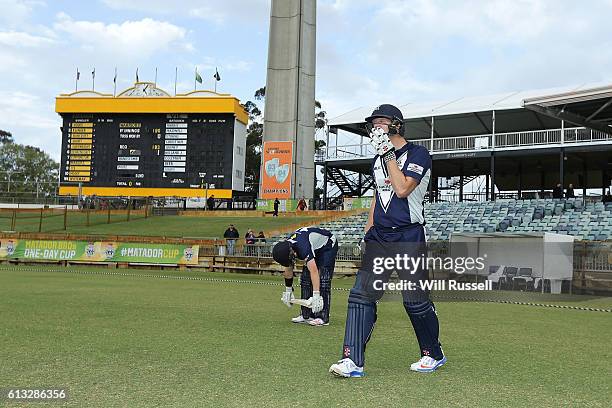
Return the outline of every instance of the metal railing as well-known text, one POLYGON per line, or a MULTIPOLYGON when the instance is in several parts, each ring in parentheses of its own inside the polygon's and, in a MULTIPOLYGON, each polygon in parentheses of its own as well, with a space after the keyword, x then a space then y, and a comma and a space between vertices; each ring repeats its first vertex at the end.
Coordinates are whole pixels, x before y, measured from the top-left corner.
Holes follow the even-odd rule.
POLYGON ((497 134, 495 138, 495 147, 507 147, 528 146, 550 144, 556 144, 561 143, 561 129, 556 129, 554 130, 550 130, 526 132, 517 132, 497 134))
MULTIPOLYGON (((143 206, 148 200, 151 207, 161 214, 175 212, 181 210, 205 210, 206 201, 202 199, 199 203, 186 202, 184 198, 168 197, 157 197, 148 199, 145 197, 135 198, 115 196, 117 197, 110 197, 84 196, 81 200, 76 196, 62 196, 56 191, 51 194, 36 196, 35 192, 24 191, 16 192, 0 191, 0 207, 11 208, 38 208, 42 206, 62 206, 66 205, 70 208, 104 209, 126 209, 130 200, 134 205, 133 209, 137 209, 143 206)), ((256 210, 255 198, 241 197, 232 199, 215 199, 215 210, 256 210)))
MULTIPOLYGON (((243 257, 268 258, 272 260, 272 249, 279 238, 266 238, 262 239, 254 238, 254 243, 246 245, 244 236, 236 239, 215 239, 215 243, 210 245, 201 245, 199 251, 200 256, 220 256, 243 257), (235 241, 232 243, 227 241, 235 241)), ((339 246, 336 260, 361 262, 361 249, 358 243, 346 243, 339 246)))
MULTIPOLYGON (((569 293, 598 294, 608 296, 612 295, 612 242, 578 242, 574 244, 572 288, 569 293)), ((246 262, 245 258, 256 258, 258 263, 263 261, 265 265, 264 269, 269 268, 269 264, 273 262, 271 255, 272 248, 275 243, 275 239, 248 245, 243 243, 243 238, 237 241, 235 245, 228 246, 226 239, 215 240, 215 245, 201 245, 199 251, 200 256, 214 257, 219 256, 241 262, 246 262)), ((355 274, 360 266, 362 259, 361 247, 357 242, 340 244, 336 260, 346 263, 343 266, 344 274, 355 274)), ((428 250, 429 256, 443 258, 449 256, 450 242, 446 241, 433 241, 428 243, 428 250)), ((438 276, 441 271, 432 269, 430 272, 431 276, 438 276)), ((253 272, 259 269, 249 262, 249 267, 253 272)), ((295 268, 301 268, 301 262, 295 268)))
POLYGON ((365 144, 356 144, 337 146, 331 146, 323 148, 327 158, 338 158, 342 159, 345 158, 368 157, 373 157, 375 152, 372 146, 369 144, 363 143, 365 144))
MULTIPOLYGON (((583 143, 612 142, 612 135, 600 131, 584 128, 565 128, 533 131, 500 133, 450 137, 434 138, 432 144, 432 138, 411 140, 412 143, 426 147, 432 154, 441 153, 475 151, 510 148, 515 148, 548 145, 557 145, 583 143)), ((324 147, 326 159, 342 159, 366 157, 374 157, 374 151, 368 142, 363 144, 357 144, 330 146, 324 147)))
MULTIPOLYGON (((612 277, 612 241, 592 241, 588 242, 574 242, 574 270, 588 270, 609 273, 612 277)), ((200 245, 200 255, 226 255, 239 257, 250 256, 256 252, 258 257, 272 258, 272 248, 280 238, 253 238, 254 244, 246 244, 244 237, 233 239, 232 251, 228 254, 228 239, 215 239, 215 245, 200 245), (254 248, 260 248, 255 252, 254 248)), ((361 245, 357 242, 345 242, 340 244, 338 249, 337 260, 352 261, 362 261, 361 245)), ((450 242, 446 240, 428 242, 428 248, 433 256, 448 255, 450 242)))

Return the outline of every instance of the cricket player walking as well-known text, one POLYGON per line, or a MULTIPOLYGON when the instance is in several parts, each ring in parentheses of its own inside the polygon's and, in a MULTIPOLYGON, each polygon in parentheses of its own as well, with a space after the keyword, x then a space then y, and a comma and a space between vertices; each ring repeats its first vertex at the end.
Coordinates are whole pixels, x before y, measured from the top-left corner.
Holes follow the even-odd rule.
MULTIPOLYGON (((403 115, 396 106, 385 104, 376 108, 366 121, 371 143, 378 153, 373 162, 372 173, 376 186, 376 194, 372 204, 366 225, 364 260, 349 295, 344 341, 341 360, 331 366, 329 372, 340 377, 364 377, 365 348, 372 334, 377 317, 377 303, 384 293, 375 289, 374 280, 387 282, 393 270, 387 270, 381 274, 374 273, 371 258, 385 252, 390 257, 408 253, 412 256, 420 256, 424 253, 425 239, 423 202, 430 178, 431 158, 426 148, 407 142, 403 136, 403 115)), ((438 318, 428 293, 422 290, 404 290, 402 294, 404 308, 412 324, 421 352, 421 358, 410 366, 411 370, 421 372, 433 372, 447 362, 439 342, 439 327, 438 318)), ((413 279, 427 279, 427 268, 422 266, 408 276, 413 279)))

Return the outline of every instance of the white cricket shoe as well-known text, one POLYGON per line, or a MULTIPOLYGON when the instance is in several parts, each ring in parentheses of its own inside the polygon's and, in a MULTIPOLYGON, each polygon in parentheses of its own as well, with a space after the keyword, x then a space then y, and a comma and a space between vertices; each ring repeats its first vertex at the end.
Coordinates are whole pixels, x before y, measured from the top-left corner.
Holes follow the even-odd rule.
POLYGON ((418 372, 432 372, 436 370, 447 362, 447 359, 445 355, 441 360, 435 360, 434 358, 427 356, 423 356, 420 360, 410 365, 410 370, 418 372))
POLYGON ((329 322, 325 322, 320 318, 314 318, 316 319, 311 319, 308 323, 309 325, 314 326, 328 326, 329 324, 329 322))
POLYGON ((300 315, 296 317, 291 319, 291 320, 293 323, 302 324, 307 324, 314 319, 310 318, 307 319, 302 316, 302 315, 300 315))
POLYGON ((329 372, 338 377, 349 378, 359 378, 364 377, 365 373, 363 370, 363 367, 356 366, 354 362, 349 358, 345 358, 330 366, 329 372))

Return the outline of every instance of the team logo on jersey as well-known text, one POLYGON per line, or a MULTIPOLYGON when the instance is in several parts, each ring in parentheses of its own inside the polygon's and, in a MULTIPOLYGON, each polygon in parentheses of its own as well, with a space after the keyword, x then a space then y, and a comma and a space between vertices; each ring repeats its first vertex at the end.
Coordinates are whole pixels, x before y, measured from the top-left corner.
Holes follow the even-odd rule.
POLYGON ((397 160, 398 167, 401 169, 402 169, 406 161, 408 156, 408 152, 404 152, 397 160))
MULTIPOLYGON (((396 195, 392 188, 391 182, 386 168, 382 162, 382 158, 379 157, 376 162, 374 168, 374 176, 376 183, 378 199, 385 213, 387 212, 392 199, 396 195)), ((407 152, 404 152, 396 161, 399 168, 403 168, 408 156, 407 152)))

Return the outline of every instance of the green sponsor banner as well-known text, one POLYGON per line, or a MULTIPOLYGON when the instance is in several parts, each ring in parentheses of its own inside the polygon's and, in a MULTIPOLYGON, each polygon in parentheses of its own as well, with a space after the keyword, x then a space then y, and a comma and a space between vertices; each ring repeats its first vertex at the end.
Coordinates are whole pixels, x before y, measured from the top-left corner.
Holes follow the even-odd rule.
POLYGON ((100 262, 121 262, 167 264, 197 265, 199 245, 184 245, 162 244, 103 242, 30 240, 18 239, 1 239, 0 244, 0 259, 45 260, 54 260, 100 262))
POLYGON ((75 241, 52 241, 13 239, 2 239, 0 242, 0 258, 5 259, 20 259, 43 260, 77 260, 81 259, 86 251, 87 242, 75 241))
POLYGON ((273 211, 273 200, 258 199, 257 202, 257 210, 264 211, 273 211))
POLYGON ((373 198, 371 197, 360 197, 362 198, 358 198, 358 203, 359 203, 357 208, 365 209, 369 209, 371 207, 373 198))
MULTIPOLYGON (((296 211, 299 200, 289 199, 291 200, 280 200, 279 208, 279 212, 296 211)), ((274 211, 274 200, 257 199, 257 210, 264 211, 270 211, 268 212, 274 211)))
POLYGON ((154 244, 117 243, 116 249, 111 259, 115 261, 125 262, 144 263, 177 264, 197 264, 198 254, 198 246, 184 245, 154 244))
POLYGON ((372 201, 372 197, 362 197, 358 198, 346 197, 344 200, 344 210, 369 209, 372 201))

